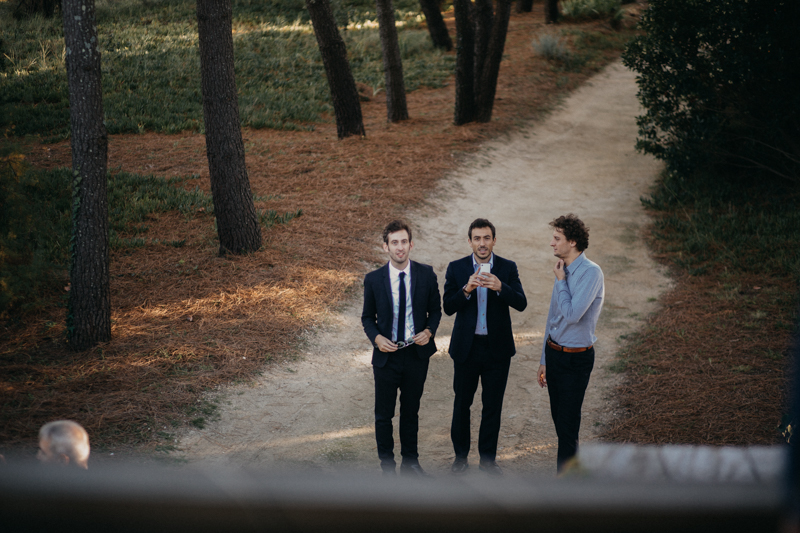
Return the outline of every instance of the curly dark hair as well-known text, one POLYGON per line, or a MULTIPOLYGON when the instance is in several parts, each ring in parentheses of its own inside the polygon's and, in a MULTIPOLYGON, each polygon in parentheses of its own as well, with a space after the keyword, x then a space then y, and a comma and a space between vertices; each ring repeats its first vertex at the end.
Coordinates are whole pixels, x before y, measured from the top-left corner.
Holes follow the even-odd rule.
POLYGON ((397 232, 402 230, 406 230, 408 234, 409 242, 413 241, 412 240, 412 231, 408 224, 405 221, 397 219, 392 221, 386 225, 383 231, 382 236, 384 243, 388 244, 388 238, 391 233, 397 232))
POLYGON ((492 239, 496 238, 496 232, 495 227, 489 220, 481 218, 477 218, 469 225, 468 236, 471 241, 472 235, 472 230, 478 228, 490 228, 492 235, 492 239))
POLYGON ((575 241, 577 250, 582 253, 589 245, 589 228, 575 215, 571 213, 567 215, 559 217, 550 222, 550 226, 556 229, 561 230, 568 241, 575 241))

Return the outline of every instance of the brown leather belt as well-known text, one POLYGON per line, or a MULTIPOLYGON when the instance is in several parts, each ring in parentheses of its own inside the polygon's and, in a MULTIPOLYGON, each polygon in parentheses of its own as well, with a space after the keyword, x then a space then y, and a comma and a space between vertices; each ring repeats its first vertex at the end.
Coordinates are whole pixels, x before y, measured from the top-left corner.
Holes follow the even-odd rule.
POLYGON ((555 343, 549 337, 546 342, 549 346, 555 350, 564 352, 569 353, 578 353, 587 351, 592 348, 592 346, 584 347, 579 347, 575 348, 571 347, 565 347, 555 343))

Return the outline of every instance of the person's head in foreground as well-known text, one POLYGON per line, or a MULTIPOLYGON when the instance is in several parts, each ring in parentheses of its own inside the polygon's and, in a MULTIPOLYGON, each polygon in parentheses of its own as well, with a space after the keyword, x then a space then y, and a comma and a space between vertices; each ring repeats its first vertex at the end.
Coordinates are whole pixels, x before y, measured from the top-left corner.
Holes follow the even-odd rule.
POLYGON ((39 451, 36 457, 42 462, 76 466, 88 470, 88 460, 90 453, 90 447, 88 435, 82 426, 72 421, 66 420, 60 420, 47 423, 39 430, 39 451))

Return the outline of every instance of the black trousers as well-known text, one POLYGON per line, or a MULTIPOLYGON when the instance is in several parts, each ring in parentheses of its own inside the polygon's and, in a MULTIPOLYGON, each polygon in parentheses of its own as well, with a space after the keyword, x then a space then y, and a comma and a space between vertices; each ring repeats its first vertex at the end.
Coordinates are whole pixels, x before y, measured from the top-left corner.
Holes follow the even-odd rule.
POLYGON ((480 380, 482 388, 482 409, 478 443, 478 449, 481 461, 494 461, 496 457, 503 402, 510 366, 510 357, 494 358, 486 336, 475 336, 468 358, 462 363, 454 362, 454 384, 455 398, 451 429, 451 436, 456 458, 467 458, 470 448, 470 409, 480 380))
POLYGON ((407 464, 418 464, 418 414, 429 362, 427 357, 417 357, 416 346, 412 345, 389 354, 387 363, 381 368, 373 367, 375 386, 375 431, 378 453, 383 468, 395 469, 392 417, 394 418, 398 388, 400 392, 400 410, 399 431, 402 461, 407 464))
POLYGON ((545 349, 547 387, 550 399, 551 414, 553 419, 558 439, 557 467, 560 472, 565 463, 577 453, 581 416, 581 408, 594 364, 595 354, 594 348, 578 353, 569 353, 556 350, 547 345, 545 349))

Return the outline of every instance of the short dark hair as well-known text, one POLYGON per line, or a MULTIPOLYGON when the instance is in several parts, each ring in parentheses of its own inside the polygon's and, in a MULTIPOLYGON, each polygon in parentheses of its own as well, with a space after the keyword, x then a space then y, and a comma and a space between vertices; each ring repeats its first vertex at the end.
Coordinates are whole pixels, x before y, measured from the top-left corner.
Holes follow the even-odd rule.
POLYGON ((382 236, 384 243, 388 244, 388 238, 391 233, 397 232, 402 230, 406 230, 408 235, 409 241, 412 241, 412 232, 410 227, 405 221, 401 220, 393 220, 385 226, 383 231, 382 236))
POLYGON ((568 241, 575 241, 577 250, 582 253, 589 245, 589 228, 575 215, 571 213, 570 214, 556 218, 549 224, 555 229, 560 230, 568 241))
POLYGON ((477 218, 469 225, 468 236, 471 241, 472 235, 472 230, 478 228, 490 228, 492 235, 492 239, 496 238, 496 231, 495 227, 489 220, 481 218, 477 218))

